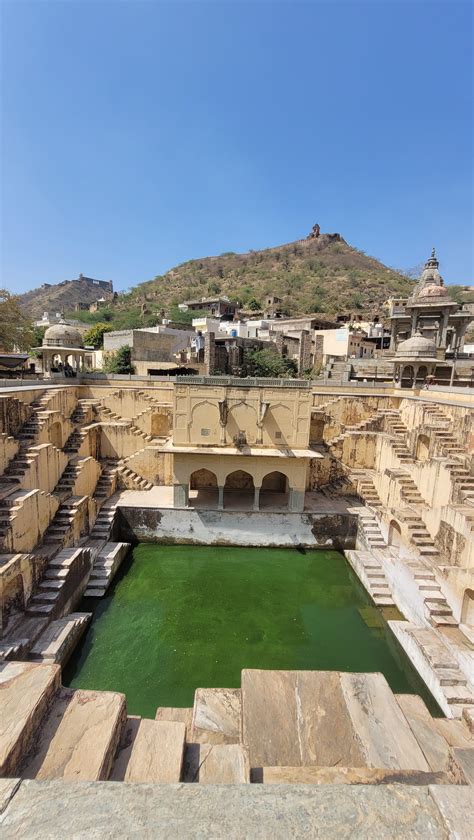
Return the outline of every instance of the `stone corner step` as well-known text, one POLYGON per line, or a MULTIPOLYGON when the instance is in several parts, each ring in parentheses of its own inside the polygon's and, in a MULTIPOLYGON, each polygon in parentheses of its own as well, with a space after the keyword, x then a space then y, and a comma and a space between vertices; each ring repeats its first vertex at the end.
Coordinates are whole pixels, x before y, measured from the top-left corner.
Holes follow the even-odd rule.
POLYGON ((61 670, 59 666, 19 662, 8 662, 0 666, 0 681, 2 701, 2 733, 0 739, 0 776, 8 776, 17 773, 23 756, 27 754, 33 744, 51 702, 60 686, 61 670))
POLYGON ((241 730, 241 690, 236 688, 197 688, 195 694, 190 741, 197 743, 208 744, 239 743, 241 730))
POLYGON ((185 740, 185 724, 178 721, 157 720, 134 718, 127 718, 126 738, 118 750, 110 778, 115 781, 122 780, 126 782, 145 783, 178 783, 181 777, 185 740))
POLYGON ((309 765, 292 767, 280 766, 258 768, 251 773, 251 781, 267 784, 288 784, 337 785, 343 784, 354 785, 366 785, 397 784, 423 786, 435 784, 452 784, 450 773, 443 771, 428 771, 379 768, 351 767, 322 767, 309 765))
POLYGON ((117 692, 63 689, 58 694, 42 727, 36 748, 22 774, 24 778, 34 778, 42 780, 63 779, 74 781, 95 781, 107 779, 126 718, 126 701, 124 695, 117 692))

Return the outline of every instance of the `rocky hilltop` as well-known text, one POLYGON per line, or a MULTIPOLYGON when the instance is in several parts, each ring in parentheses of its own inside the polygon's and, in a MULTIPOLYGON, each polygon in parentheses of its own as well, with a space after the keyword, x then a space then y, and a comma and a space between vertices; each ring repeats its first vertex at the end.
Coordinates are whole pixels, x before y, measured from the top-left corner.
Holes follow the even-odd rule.
POLYGON ((281 298, 284 310, 292 315, 316 312, 332 315, 338 312, 363 312, 369 315, 377 313, 385 300, 391 295, 408 296, 414 285, 410 279, 347 243, 339 233, 321 233, 318 225, 314 225, 307 238, 270 248, 243 253, 225 252, 220 255, 191 260, 181 264, 153 280, 139 285, 129 295, 119 297, 116 305, 120 308, 132 305, 159 307, 169 310, 175 304, 188 299, 196 299, 216 294, 227 295, 240 301, 244 307, 258 308, 270 294, 281 298))
POLYGON ((319 313, 331 316, 339 312, 370 315, 379 313, 383 302, 391 295, 407 296, 414 287, 413 281, 349 244, 339 233, 322 233, 317 223, 306 238, 262 250, 252 250, 246 253, 225 252, 219 255, 190 260, 149 281, 141 283, 129 292, 112 299, 112 294, 85 278, 65 282, 56 286, 44 286, 19 297, 22 308, 38 318, 44 312, 73 311, 75 302, 93 303, 100 296, 111 297, 106 320, 121 326, 137 326, 149 322, 163 309, 168 316, 176 315, 176 305, 185 300, 224 294, 239 301, 243 307, 256 311, 265 304, 266 297, 272 295, 281 299, 283 310, 290 315, 319 313))
POLYGON ((100 298, 112 299, 113 295, 112 281, 101 281, 86 277, 81 274, 77 279, 64 281, 58 284, 51 284, 45 283, 41 286, 19 296, 19 304, 24 313, 35 319, 40 319, 46 310, 52 317, 56 312, 72 311, 77 303, 92 304, 100 298))

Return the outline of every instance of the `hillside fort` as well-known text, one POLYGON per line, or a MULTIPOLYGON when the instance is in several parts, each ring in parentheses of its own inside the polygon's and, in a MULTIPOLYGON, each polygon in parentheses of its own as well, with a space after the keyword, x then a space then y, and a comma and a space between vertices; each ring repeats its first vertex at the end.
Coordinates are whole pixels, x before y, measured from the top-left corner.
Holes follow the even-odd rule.
MULTIPOLYGON (((155 324, 105 331, 101 347, 84 342, 84 321, 61 315, 49 321, 29 371, 27 354, 17 369, 4 352, 0 404, 0 827, 4 838, 111 836, 204 837, 471 837, 474 773, 474 365, 468 344, 472 305, 450 299, 434 250, 408 296, 390 296, 378 319, 340 321, 323 313, 287 314, 282 296, 270 293, 250 311, 220 292, 182 299, 179 323, 159 311, 155 324), (130 371, 113 373, 109 364, 126 347, 130 371)), ((305 242, 326 244, 317 224, 305 242)), ((99 284, 99 298, 113 296, 112 286, 99 284)))

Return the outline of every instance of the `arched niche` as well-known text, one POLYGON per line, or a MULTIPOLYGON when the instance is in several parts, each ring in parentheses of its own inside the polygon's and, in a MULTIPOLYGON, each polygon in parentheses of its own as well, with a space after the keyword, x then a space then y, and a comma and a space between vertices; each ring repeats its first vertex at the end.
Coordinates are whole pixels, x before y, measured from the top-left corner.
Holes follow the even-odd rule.
POLYGON ((224 508, 231 508, 236 509, 249 510, 253 508, 255 491, 253 478, 251 474, 243 470, 235 470, 228 474, 225 480, 224 491, 224 508))
POLYGON ((218 505, 218 483, 215 473, 205 468, 202 468, 195 471, 190 475, 189 484, 189 506, 199 508, 210 508, 215 509, 218 505))
POLYGON ((428 459, 429 455, 430 441, 429 437, 425 434, 419 434, 417 439, 416 450, 416 456, 417 460, 424 461, 428 459))
POLYGON ((461 623, 469 626, 474 627, 474 589, 466 589, 464 593, 462 605, 461 616, 461 623))
POLYGON ((263 477, 260 492, 260 509, 287 509, 289 501, 289 484, 288 477, 283 473, 279 471, 272 471, 263 477))
POLYGON ((396 520, 392 520, 389 525, 388 540, 389 545, 397 546, 401 545, 402 540, 401 537, 401 528, 399 524, 396 520))

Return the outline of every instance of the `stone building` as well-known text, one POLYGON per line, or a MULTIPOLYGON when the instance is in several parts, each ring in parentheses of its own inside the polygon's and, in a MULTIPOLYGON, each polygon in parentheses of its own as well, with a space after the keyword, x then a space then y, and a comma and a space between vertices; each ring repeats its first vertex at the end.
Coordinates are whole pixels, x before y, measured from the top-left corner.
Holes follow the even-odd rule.
POLYGON ((175 384, 173 436, 165 450, 173 453, 174 501, 175 507, 201 506, 247 510, 269 508, 303 512, 308 467, 310 460, 319 456, 309 448, 311 409, 311 394, 307 383, 294 381, 285 385, 266 379, 264 387, 249 385, 246 381, 221 384, 218 378, 203 378, 199 383, 191 384, 182 378, 175 384))
POLYGON ((45 332, 41 347, 34 349, 41 351, 42 357, 43 373, 46 378, 51 378, 52 374, 57 373, 61 374, 71 368, 74 374, 85 370, 85 360, 87 353, 84 347, 82 336, 79 330, 69 325, 62 318, 58 323, 48 328, 45 332))
POLYGON ((400 342, 410 338, 418 333, 425 338, 434 341, 438 360, 444 359, 448 351, 454 354, 462 352, 466 330, 472 320, 472 313, 451 299, 439 271, 439 264, 434 247, 411 297, 394 300, 389 304, 390 348, 392 352, 396 350, 400 342))
POLYGON ((129 346, 131 350, 131 357, 136 375, 147 375, 165 373, 176 370, 182 365, 181 354, 190 346, 191 338, 194 334, 192 329, 174 329, 161 325, 150 328, 104 332, 104 355, 112 353, 124 346, 129 346))

